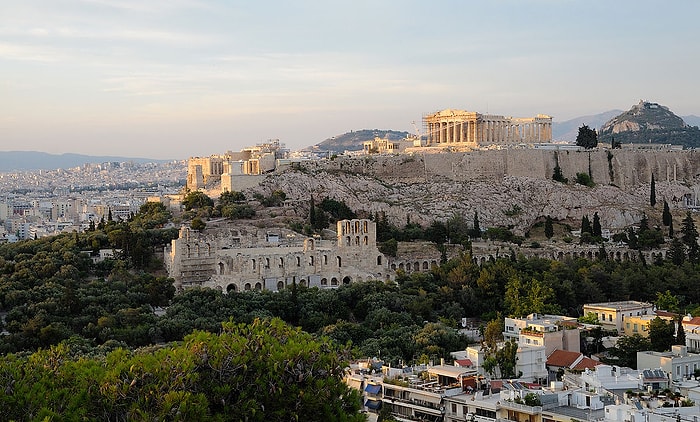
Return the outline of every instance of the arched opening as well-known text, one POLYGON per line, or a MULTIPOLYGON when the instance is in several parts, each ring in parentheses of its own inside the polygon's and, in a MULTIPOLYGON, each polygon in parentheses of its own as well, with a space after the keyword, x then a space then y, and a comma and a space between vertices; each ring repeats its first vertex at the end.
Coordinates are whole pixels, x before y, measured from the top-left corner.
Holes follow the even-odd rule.
POLYGON ((265 258, 265 268, 270 268, 270 260, 269 258, 265 258))
POLYGON ((309 265, 312 266, 314 265, 314 256, 310 256, 309 259, 309 265))
POLYGON ((321 286, 327 286, 328 284, 328 280, 326 278, 322 278, 320 282, 321 286))
POLYGON ((355 245, 358 246, 360 245, 360 238, 361 237, 357 236, 355 238, 355 245))
POLYGON ((187 249, 186 256, 188 258, 192 257, 191 256, 191 249, 190 245, 186 245, 186 251, 187 249))
POLYGON ((254 259, 252 259, 252 270, 255 271, 256 269, 256 260, 254 259))
POLYGON ((422 269, 426 271, 429 269, 429 265, 428 261, 424 261, 423 264, 423 265, 422 269))
POLYGON ((297 256, 296 259, 296 266, 299 267, 300 267, 301 263, 300 257, 297 256))
POLYGON ((250 291, 251 289, 251 284, 249 283, 245 283, 244 288, 245 291, 250 291))
POLYGON ((306 287, 306 281, 305 279, 301 279, 299 285, 302 287, 306 287))
POLYGON ((346 246, 350 246, 351 244, 351 240, 350 236, 347 236, 346 239, 346 246))
POLYGON ((368 232, 368 223, 369 222, 365 221, 363 223, 363 230, 365 233, 368 232))
POLYGON ((395 271, 396 269, 396 264, 392 263, 391 266, 391 270, 395 271))
POLYGON ((352 279, 348 276, 345 276, 343 279, 343 284, 350 284, 351 280, 352 279))
POLYGON ((224 274, 224 268, 225 268, 223 263, 221 262, 219 263, 218 264, 218 274, 224 274))
POLYGON ((328 257, 327 255, 323 255, 323 265, 328 265, 328 257))
POLYGON ((333 277, 331 280, 331 286, 336 286, 338 285, 338 281, 337 278, 333 277))
POLYGON ((284 282, 282 281, 278 281, 277 285, 277 289, 278 291, 283 290, 285 286, 284 287, 284 282))
POLYGON ((262 284, 259 282, 258 281, 255 285, 255 290, 259 290, 258 291, 262 289, 262 284))
POLYGON ((405 264, 401 263, 399 265, 399 270, 404 270, 404 265, 405 264))
POLYGON ((415 271, 419 271, 420 270, 420 266, 419 262, 415 262, 413 266, 413 270, 415 271))
POLYGON ((380 255, 378 256, 377 257, 377 265, 382 265, 382 256, 380 255))
POLYGON ((342 267, 342 260, 340 256, 337 256, 336 258, 337 262, 337 266, 340 267, 342 267))
POLYGON ((279 268, 283 268, 284 266, 284 258, 280 257, 279 260, 279 268))
POLYGON ((368 236, 364 236, 363 239, 363 245, 368 245, 368 236))
POLYGON ((226 289, 227 293, 237 292, 237 287, 236 285, 232 283, 233 284, 229 284, 226 289))

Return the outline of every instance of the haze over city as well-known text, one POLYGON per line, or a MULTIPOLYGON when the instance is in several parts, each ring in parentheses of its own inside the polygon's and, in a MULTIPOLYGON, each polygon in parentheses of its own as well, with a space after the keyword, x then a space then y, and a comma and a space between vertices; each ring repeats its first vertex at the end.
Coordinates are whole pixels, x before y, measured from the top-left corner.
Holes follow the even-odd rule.
POLYGON ((0 149, 160 158, 180 158, 217 153, 276 138, 294 150, 351 130, 374 128, 413 131, 412 120, 419 124, 422 114, 449 107, 516 116, 553 115, 555 122, 614 109, 627 109, 643 98, 668 106, 678 115, 699 114, 697 76, 700 70, 695 44, 700 35, 696 22, 700 3, 693 1, 656 2, 648 1, 509 1, 489 2, 443 1, 370 1, 224 2, 200 0, 33 0, 3 4, 0 23, 0 149))

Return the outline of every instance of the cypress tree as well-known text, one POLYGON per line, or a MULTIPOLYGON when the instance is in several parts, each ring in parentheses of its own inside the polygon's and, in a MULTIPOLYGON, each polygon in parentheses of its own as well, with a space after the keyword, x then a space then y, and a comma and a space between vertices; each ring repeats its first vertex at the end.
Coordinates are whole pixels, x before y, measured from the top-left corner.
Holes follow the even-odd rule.
POLYGON ((663 225, 668 226, 672 224, 672 216, 670 212, 669 206, 666 200, 664 200, 662 219, 663 225))
POLYGON ((551 217, 547 216, 544 227, 544 233, 547 238, 550 239, 552 238, 554 233, 553 228, 553 222, 551 217))
POLYGON ((602 230, 600 222, 600 219, 597 212, 595 212, 593 217, 592 234, 595 236, 602 236, 602 230))
POLYGON ((650 204, 653 208, 655 206, 656 202, 655 182, 654 174, 652 172, 651 178, 650 197, 650 204))

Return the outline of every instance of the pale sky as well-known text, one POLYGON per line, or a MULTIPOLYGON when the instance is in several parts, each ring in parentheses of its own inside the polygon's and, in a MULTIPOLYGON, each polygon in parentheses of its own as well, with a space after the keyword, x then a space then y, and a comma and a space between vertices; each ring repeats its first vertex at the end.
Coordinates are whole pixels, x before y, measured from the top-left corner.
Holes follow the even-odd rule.
POLYGON ((295 150, 351 130, 368 129, 413 130, 423 114, 449 108, 520 117, 548 114, 560 121, 614 109, 626 110, 643 99, 663 104, 679 115, 700 114, 700 1, 554 0, 347 0, 229 1, 201 0, 0 0, 0 149, 175 159, 222 153, 276 138, 295 150))

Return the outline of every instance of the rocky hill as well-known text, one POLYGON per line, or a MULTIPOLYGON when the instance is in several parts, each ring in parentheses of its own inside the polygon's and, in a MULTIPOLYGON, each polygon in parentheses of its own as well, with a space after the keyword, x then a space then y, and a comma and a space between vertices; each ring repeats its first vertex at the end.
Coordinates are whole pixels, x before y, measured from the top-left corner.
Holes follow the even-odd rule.
POLYGON ((345 151, 353 151, 362 150, 363 146, 363 142, 375 139, 375 137, 386 138, 393 141, 404 139, 409 136, 409 132, 391 130, 369 129, 354 131, 349 132, 329 138, 310 148, 316 150, 325 151, 329 151, 333 153, 342 153, 345 151))
POLYGON ((700 129, 689 125, 680 117, 674 114, 669 108, 653 102, 641 101, 629 110, 613 118, 603 125, 599 133, 599 141, 609 143, 613 141, 623 143, 656 143, 682 145, 687 148, 695 148, 700 147, 700 129))
POLYGON ((484 227, 505 226, 522 235, 549 215, 559 223, 579 227, 582 216, 598 213, 605 228, 620 229, 638 223, 645 214, 652 224, 660 224, 662 200, 667 200, 679 222, 685 212, 684 197, 699 192, 700 155, 693 151, 641 151, 627 150, 579 152, 532 150, 501 150, 400 156, 342 157, 332 160, 307 162, 295 169, 270 175, 254 190, 265 195, 279 189, 287 193, 287 199, 295 203, 294 212, 305 216, 304 206, 311 196, 319 200, 328 197, 342 201, 361 215, 384 213, 394 224, 401 225, 408 221, 428 225, 434 220, 445 221, 457 213, 468 219, 477 211, 484 227), (590 172, 597 186, 591 188, 571 183, 565 184, 553 181, 551 175, 557 162, 565 175, 571 181, 577 173, 590 172), (655 174, 657 204, 654 209, 649 204, 651 174, 655 174))

